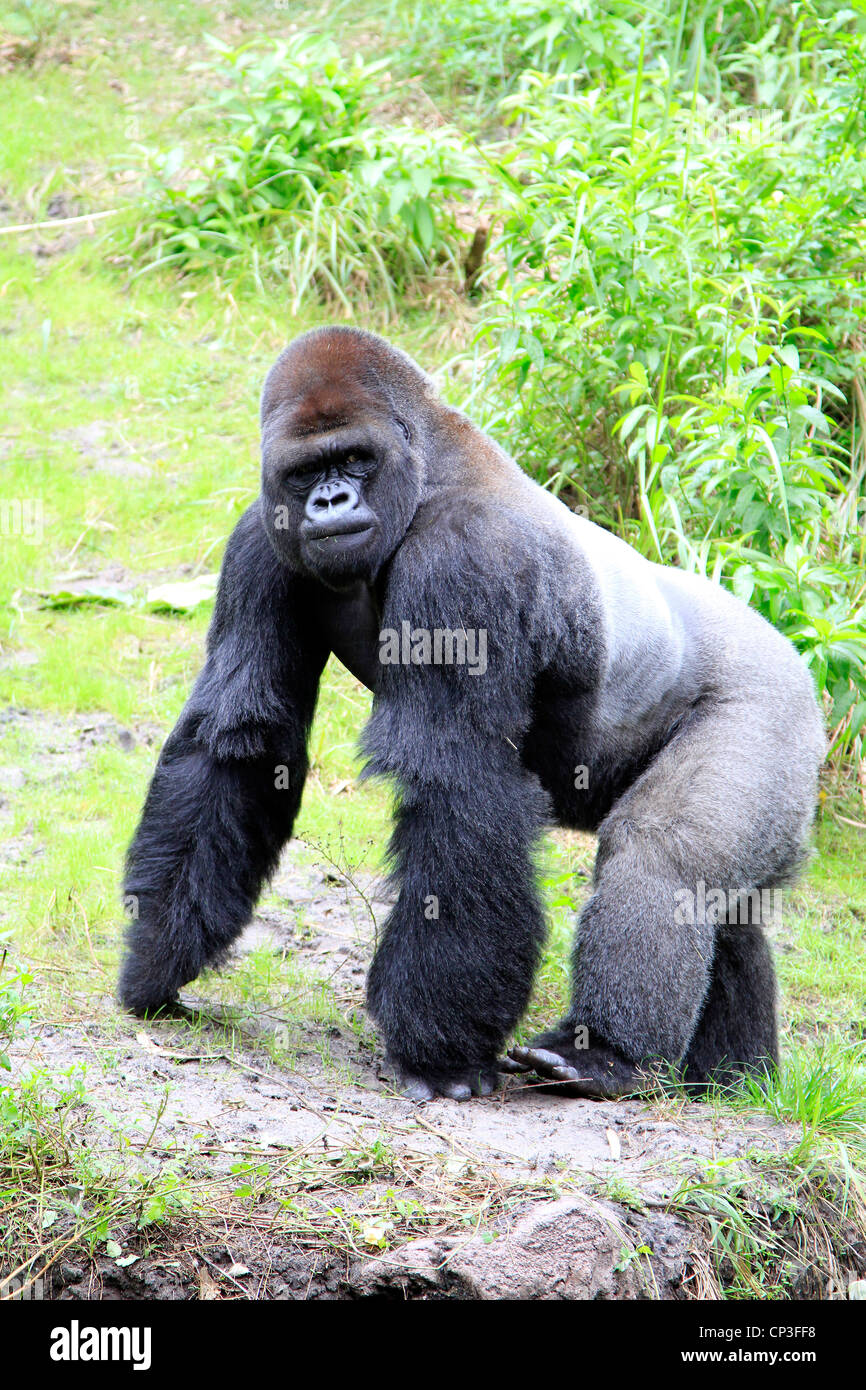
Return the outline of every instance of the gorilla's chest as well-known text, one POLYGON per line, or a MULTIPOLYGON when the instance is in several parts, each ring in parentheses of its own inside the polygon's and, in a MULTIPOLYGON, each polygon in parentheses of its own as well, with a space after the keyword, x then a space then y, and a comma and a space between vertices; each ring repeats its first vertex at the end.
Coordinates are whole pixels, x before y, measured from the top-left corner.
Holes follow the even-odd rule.
POLYGON ((340 662, 370 691, 374 691, 379 667, 379 633, 381 625, 381 615, 377 598, 366 583, 358 583, 352 589, 340 594, 323 592, 318 617, 321 627, 321 633, 340 662))

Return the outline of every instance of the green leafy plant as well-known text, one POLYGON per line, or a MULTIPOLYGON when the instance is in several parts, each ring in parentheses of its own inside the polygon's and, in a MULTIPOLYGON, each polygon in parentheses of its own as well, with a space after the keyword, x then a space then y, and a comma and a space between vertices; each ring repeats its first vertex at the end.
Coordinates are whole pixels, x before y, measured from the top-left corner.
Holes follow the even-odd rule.
POLYGON ((0 1070, 11 1071, 11 1064, 7 1049, 16 1033, 28 1024, 33 1011, 33 1005, 24 995, 33 978, 28 971, 11 967, 7 951, 0 944, 0 1070))
POLYGON ((866 209, 862 161, 852 131, 849 81, 866 43, 849 41, 844 81, 838 72, 815 109, 794 114, 712 106, 700 95, 699 63, 673 75, 651 62, 590 91, 578 78, 529 72, 500 108, 516 135, 497 165, 504 211, 502 236, 490 262, 501 266, 478 336, 481 363, 475 407, 486 400, 488 424, 537 479, 659 561, 676 561, 730 585, 798 643, 826 696, 837 750, 856 751, 866 718, 866 637, 861 396, 864 355, 858 329, 866 299, 854 267, 866 209))
POLYGON ((479 161, 454 131, 378 125, 374 117, 384 62, 344 61, 332 41, 302 32, 290 40, 231 49, 218 44, 213 70, 222 87, 216 97, 215 127, 206 153, 195 161, 180 147, 165 153, 149 152, 148 204, 134 243, 134 253, 144 251, 149 268, 168 265, 189 272, 231 264, 259 281, 268 273, 289 284, 295 307, 309 294, 349 304, 381 295, 393 305, 396 292, 446 266, 457 271, 466 235, 460 225, 459 202, 481 179, 479 161))
POLYGON ((725 4, 724 12, 678 0, 657 0, 651 7, 624 0, 479 0, 465 7, 450 0, 420 0, 409 8, 400 0, 389 0, 381 6, 389 30, 401 26, 406 34, 401 66, 410 73, 424 72, 426 81, 444 100, 461 105, 486 121, 494 116, 496 103, 515 89, 523 72, 530 68, 549 74, 574 76, 587 87, 601 87, 638 68, 643 59, 674 77, 681 67, 688 85, 697 77, 702 92, 709 97, 752 81, 759 105, 778 99, 778 93, 835 73, 856 15, 825 0, 807 0, 794 6, 786 0, 743 1, 725 4), (431 51, 439 58, 433 70, 427 70, 431 51))
POLYGON ((840 527, 843 467, 821 402, 837 400, 842 394, 827 380, 803 368, 792 331, 785 343, 777 343, 777 324, 760 316, 747 326, 740 322, 726 345, 726 378, 701 397, 665 396, 664 381, 653 400, 642 364, 632 363, 629 380, 616 388, 631 405, 617 426, 638 475, 642 511, 658 559, 665 560, 673 548, 681 565, 726 581, 744 601, 751 601, 800 647, 820 689, 828 694, 828 712, 839 743, 852 743, 866 726, 866 584, 863 573, 866 532, 840 527))

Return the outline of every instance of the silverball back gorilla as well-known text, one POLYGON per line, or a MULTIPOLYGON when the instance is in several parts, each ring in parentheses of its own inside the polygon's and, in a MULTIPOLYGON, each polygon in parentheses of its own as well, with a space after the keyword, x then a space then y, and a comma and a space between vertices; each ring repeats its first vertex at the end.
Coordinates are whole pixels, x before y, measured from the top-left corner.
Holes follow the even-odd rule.
POLYGON ((132 1011, 155 1010, 224 953, 245 923, 292 830, 307 771, 306 743, 322 669, 330 652, 374 692, 373 713, 362 739, 370 772, 393 777, 400 794, 391 848, 400 892, 368 975, 368 1002, 408 1096, 464 1098, 494 1088, 499 1052, 526 1005, 544 936, 544 917, 533 870, 533 847, 545 821, 599 832, 593 895, 581 914, 573 961, 573 1000, 566 1019, 500 1066, 535 1071, 571 1094, 596 1097, 634 1092, 649 1063, 670 1062, 693 1084, 769 1064, 777 1057, 774 972, 758 915, 737 912, 737 895, 778 884, 798 865, 809 829, 825 741, 811 680, 792 646, 747 606, 704 579, 651 563, 547 494, 463 415, 439 401, 425 372, 386 342, 358 329, 328 328, 305 334, 286 348, 267 377, 262 400, 262 491, 228 540, 203 670, 159 760, 129 855, 126 892, 138 900, 119 989, 132 1011), (425 657, 424 634, 486 633, 486 665, 425 657), (380 661, 380 632, 408 630, 419 662, 380 661))

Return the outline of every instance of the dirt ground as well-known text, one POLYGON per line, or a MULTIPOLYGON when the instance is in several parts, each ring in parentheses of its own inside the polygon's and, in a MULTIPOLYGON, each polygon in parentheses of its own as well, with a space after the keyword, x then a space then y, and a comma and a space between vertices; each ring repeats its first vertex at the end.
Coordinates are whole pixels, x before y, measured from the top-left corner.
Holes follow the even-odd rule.
POLYGON ((232 998, 232 970, 247 954, 292 956, 311 977, 326 981, 349 1023, 291 1023, 289 1041, 280 1006, 252 1009, 198 1000, 193 986, 182 997, 189 1016, 143 1023, 121 1015, 107 990, 91 1023, 42 1024, 19 1055, 19 1065, 61 1071, 84 1063, 87 1077, 81 1133, 90 1149, 145 1167, 179 1159, 188 1181, 216 1191, 237 1189, 238 1164, 252 1166, 261 1193, 207 1221, 181 1216, 162 1237, 125 1232, 124 1258, 60 1259, 48 1276, 54 1298, 325 1297, 616 1298, 693 1296, 707 1258, 703 1232, 669 1210, 671 1194, 710 1161, 749 1164, 757 1153, 789 1145, 791 1133, 758 1118, 722 1119, 706 1106, 667 1102, 596 1103, 559 1097, 512 1077, 495 1096, 462 1104, 441 1100, 418 1106, 394 1094, 369 1027, 361 1021, 364 979, 375 927, 387 913, 387 897, 373 879, 351 885, 334 870, 302 863, 299 846, 289 847, 273 886, 285 908, 264 908, 243 935, 224 973, 224 995, 232 998), (415 1203, 434 1233, 395 1241, 393 1213, 415 1203), (294 1228, 283 1223, 288 1191, 310 1204, 294 1228), (272 1049, 289 1042, 292 1066, 273 1061, 272 1049))
MULTIPOLYGON (((365 974, 391 901, 383 880, 333 865, 322 848, 296 841, 287 847, 271 890, 220 975, 189 986, 176 1016, 142 1022, 123 1014, 113 997, 118 928, 74 941, 39 934, 30 963, 40 995, 36 1016, 11 1047, 14 1077, 84 1078, 79 1093, 46 1123, 62 1177, 38 1205, 35 1223, 39 1296, 62 1299, 547 1298, 694 1298, 719 1296, 707 1224, 698 1197, 709 1175, 766 1186, 766 1159, 789 1150, 797 1134, 762 1115, 660 1096, 621 1103, 572 1100, 511 1076, 496 1095, 467 1102, 411 1103, 395 1093, 364 1006, 365 974)), ((42 853, 39 824, 10 825, 15 800, 29 782, 59 786, 107 746, 128 752, 161 742, 156 726, 123 727, 106 714, 69 718, 9 709, 0 719, 20 741, 0 780, 0 864, 25 866, 42 853)), ((828 1286, 794 1258, 790 1277, 793 1296, 827 1296, 828 1286)), ((866 1256, 851 1247, 851 1276, 866 1256)), ((33 1259, 33 1217, 28 1245, 16 1255, 33 1259)))

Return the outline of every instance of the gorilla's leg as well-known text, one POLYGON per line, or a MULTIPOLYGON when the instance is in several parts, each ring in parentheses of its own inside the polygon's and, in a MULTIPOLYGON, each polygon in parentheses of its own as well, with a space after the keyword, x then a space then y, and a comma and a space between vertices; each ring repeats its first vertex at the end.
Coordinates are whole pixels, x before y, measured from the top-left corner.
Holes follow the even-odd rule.
POLYGON ((535 780, 523 772, 500 768, 452 790, 431 787, 403 791, 392 845, 402 889, 367 978, 368 1006, 385 1034, 389 1059, 410 1099, 427 1099, 437 1092, 457 1100, 491 1092, 497 1083, 498 1053, 527 1003, 544 933, 544 915, 533 877, 532 845, 546 806, 535 780))
POLYGON ((775 977, 769 945, 759 924, 723 925, 717 932, 711 982, 684 1063, 684 1081, 698 1089, 709 1083, 729 1084, 748 1071, 767 1071, 779 1064, 775 1001, 775 977))
POLYGON ((388 1055, 408 1095, 423 1100, 436 1093, 459 1099, 492 1090, 498 1080, 498 1056, 527 1002, 545 933, 544 911, 536 883, 535 848, 552 807, 537 777, 522 763, 520 745, 531 724, 533 668, 526 656, 519 585, 504 583, 499 568, 467 555, 465 526, 473 513, 470 505, 460 523, 442 522, 432 563, 428 540, 407 537, 392 567, 382 628, 399 631, 403 620, 422 632, 476 633, 485 667, 460 660, 381 664, 372 716, 363 738, 368 773, 393 779, 398 792, 391 856, 400 891, 367 977, 367 1003, 384 1036, 388 1055))
POLYGON ((121 1002, 136 1013, 151 1011, 174 1000, 177 988, 195 978, 205 965, 217 963, 250 917, 263 881, 273 870, 298 810, 307 767, 306 738, 327 649, 320 649, 305 629, 303 616, 311 606, 292 575, 277 564, 254 507, 240 521, 227 547, 208 645, 208 658, 188 703, 161 754, 128 857, 125 902, 131 918, 119 988, 121 1002))
POLYGON ((574 1009, 558 1027, 540 1036, 527 1048, 513 1048, 512 1059, 555 1081, 564 1093, 603 1098, 641 1090, 643 1070, 665 1061, 676 1061, 683 1055, 693 1033, 708 985, 714 946, 714 927, 704 916, 678 926, 681 882, 662 850, 640 834, 631 820, 612 825, 609 817, 601 839, 595 893, 581 915, 573 965, 574 1009))
MULTIPOLYGON (((728 1085, 747 1072, 767 1072, 779 1064, 776 1016, 776 983, 770 947, 759 924, 724 924, 715 931, 710 979, 697 1023, 681 1068, 682 1080, 696 1092, 711 1084, 728 1085)), ((576 1023, 569 1020, 535 1038, 529 1047, 512 1049, 513 1067, 506 1062, 507 1071, 535 1070, 558 1084, 556 1089, 568 1094, 603 1098, 640 1091, 646 1083, 641 1071, 595 1034, 578 1035, 576 1023)))
POLYGON ((594 894, 581 915, 573 963, 574 1001, 568 1017, 555 1029, 511 1055, 518 1067, 535 1069, 567 1093, 595 1097, 625 1094, 641 1087, 642 1073, 659 1063, 686 1067, 689 1079, 701 1079, 724 1064, 729 1071, 755 1067, 776 1056, 773 970, 769 953, 756 924, 729 925, 725 906, 733 894, 782 880, 799 860, 813 812, 817 768, 813 751, 787 742, 771 712, 744 708, 732 703, 697 710, 610 813, 600 830, 594 894))

